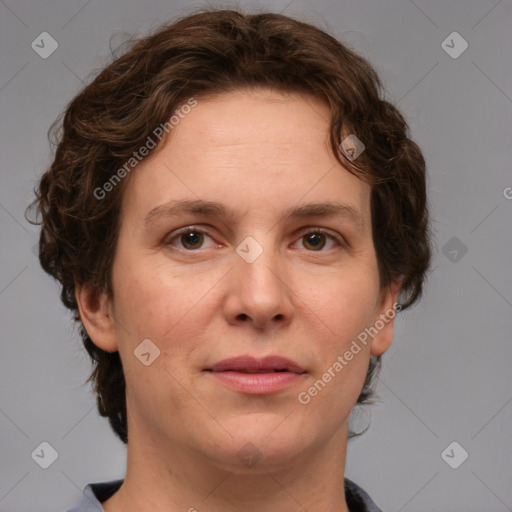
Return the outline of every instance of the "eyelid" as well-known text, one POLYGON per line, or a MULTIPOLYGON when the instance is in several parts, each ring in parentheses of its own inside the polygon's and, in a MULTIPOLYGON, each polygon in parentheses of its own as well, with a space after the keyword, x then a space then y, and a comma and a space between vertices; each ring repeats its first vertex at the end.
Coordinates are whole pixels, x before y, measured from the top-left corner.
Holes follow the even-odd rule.
MULTIPOLYGON (((349 245, 343 237, 335 235, 329 229, 313 226, 308 226, 300 229, 295 235, 300 238, 311 233, 321 233, 337 243, 339 247, 342 247, 348 249, 349 245)), ((208 232, 208 231, 201 227, 196 225, 189 225, 182 228, 179 228, 171 233, 172 237, 166 236, 163 241, 164 245, 172 245, 171 242, 181 235, 188 232, 197 232, 207 236, 213 239, 213 238, 208 232)), ((198 252, 199 250, 192 251, 184 249, 187 252, 198 252)), ((316 251, 318 252, 325 252, 327 251, 316 251)), ((315 251, 309 251, 312 252, 317 252, 315 251)))
MULTIPOLYGON (((312 226, 308 226, 310 227, 305 227, 300 229, 296 236, 302 237, 307 235, 311 233, 320 233, 325 235, 329 238, 337 243, 339 247, 348 248, 348 244, 344 238, 340 234, 340 236, 335 235, 333 232, 325 228, 318 227, 312 226)), ((327 252, 325 251, 309 251, 312 252, 327 252)))
MULTIPOLYGON (((212 237, 205 229, 195 225, 189 225, 182 228, 177 228, 179 229, 173 231, 166 236, 163 241, 163 245, 173 245, 170 243, 181 235, 188 232, 198 232, 202 234, 206 235, 212 238, 212 237)), ((186 251, 189 252, 198 252, 196 251, 186 251)))

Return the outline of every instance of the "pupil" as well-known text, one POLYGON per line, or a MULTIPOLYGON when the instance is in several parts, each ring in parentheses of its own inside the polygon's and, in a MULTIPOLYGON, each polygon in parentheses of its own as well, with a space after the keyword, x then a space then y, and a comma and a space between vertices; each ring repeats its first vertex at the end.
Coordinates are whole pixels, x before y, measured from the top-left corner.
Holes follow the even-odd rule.
POLYGON ((307 243, 317 249, 323 247, 322 239, 323 235, 316 233, 312 233, 314 234, 307 235, 307 243))
POLYGON ((192 246, 199 244, 200 245, 202 235, 194 232, 189 232, 182 235, 183 246, 193 245, 192 246))

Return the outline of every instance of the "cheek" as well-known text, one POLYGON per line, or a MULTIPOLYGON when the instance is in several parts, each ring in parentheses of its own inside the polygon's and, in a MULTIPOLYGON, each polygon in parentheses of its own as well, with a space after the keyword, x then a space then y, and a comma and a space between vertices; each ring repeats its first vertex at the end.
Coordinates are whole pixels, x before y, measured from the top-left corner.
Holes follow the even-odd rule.
MULTIPOLYGON (((320 416, 332 428, 347 417, 358 397, 364 384, 370 358, 370 342, 363 343, 357 338, 372 322, 375 310, 375 284, 370 280, 360 279, 347 280, 342 284, 332 285, 326 289, 325 293, 318 296, 315 306, 311 308, 322 321, 320 333, 310 333, 309 340, 313 342, 316 362, 313 368, 312 377, 301 391, 303 400, 309 401, 308 407, 312 417, 320 416), (324 414, 326 410, 330 411, 329 415, 324 414)), ((310 319, 308 323, 313 322, 313 316, 310 311, 310 319)))
POLYGON ((363 269, 359 272, 353 270, 345 275, 339 274, 324 283, 324 292, 301 297, 310 308, 304 308, 304 314, 309 316, 308 324, 314 322, 316 317, 321 319, 320 332, 310 333, 309 339, 313 342, 316 361, 312 378, 303 389, 305 400, 310 400, 309 407, 312 414, 322 415, 326 408, 333 412, 329 420, 333 427, 337 422, 346 417, 357 400, 365 381, 370 357, 370 342, 363 343, 357 338, 368 327, 372 325, 375 313, 376 298, 378 293, 378 282, 372 277, 372 273, 363 269))
POLYGON ((218 272, 177 275, 177 271, 164 264, 157 263, 157 258, 145 257, 140 261, 119 259, 116 263, 113 279, 114 288, 116 292, 114 307, 117 322, 120 351, 129 354, 143 339, 150 339, 157 345, 163 355, 169 355, 170 360, 182 359, 188 356, 200 344, 199 337, 204 334, 205 326, 216 311, 211 302, 215 294, 211 292, 224 274, 218 272))
POLYGON ((378 293, 378 282, 372 278, 372 274, 368 272, 356 272, 352 270, 344 275, 335 275, 332 279, 324 280, 323 292, 309 295, 304 294, 302 298, 304 304, 318 316, 323 322, 323 327, 326 331, 328 343, 324 345, 330 351, 340 352, 356 338, 367 327, 372 323, 375 314, 376 300, 378 293))
MULTIPOLYGON (((172 294, 168 293, 164 283, 137 273, 130 272, 125 274, 123 278, 117 285, 115 301, 119 321, 126 325, 130 338, 139 339, 149 338, 159 340, 162 329, 170 328, 168 315, 162 314, 166 311, 173 310, 177 305, 177 300, 172 294)), ((126 339, 127 331, 119 332, 123 339, 126 339)))

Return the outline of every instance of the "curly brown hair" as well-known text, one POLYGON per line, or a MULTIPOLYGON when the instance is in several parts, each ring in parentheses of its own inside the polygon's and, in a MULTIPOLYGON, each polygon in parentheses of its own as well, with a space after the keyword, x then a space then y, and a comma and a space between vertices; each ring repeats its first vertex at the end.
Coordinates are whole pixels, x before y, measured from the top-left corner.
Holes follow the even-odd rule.
MULTIPOLYGON (((202 98, 243 88, 265 87, 278 91, 306 93, 322 100, 331 108, 330 143, 337 160, 352 173, 371 185, 371 210, 372 230, 382 288, 401 279, 400 297, 401 309, 406 309, 420 298, 431 257, 426 185, 425 161, 419 148, 409 137, 407 124, 400 112, 384 98, 382 85, 375 71, 366 60, 320 29, 280 14, 246 14, 232 10, 209 9, 200 11, 160 28, 153 34, 133 42, 126 53, 113 61, 71 101, 64 113, 51 127, 56 139, 55 159, 39 182, 35 200, 28 208, 36 207, 38 218, 33 223, 42 225, 39 243, 39 257, 42 268, 61 283, 61 300, 74 314, 85 347, 93 362, 93 370, 87 382, 93 382, 100 414, 108 418, 113 429, 124 443, 128 440, 124 374, 119 353, 104 351, 95 345, 82 325, 75 295, 75 285, 86 284, 113 297, 111 274, 119 227, 121 201, 129 176, 112 187, 106 199, 98 198, 98 191, 131 158, 156 127, 166 123, 175 109, 192 97, 202 98), (367 148, 356 160, 350 161, 339 149, 342 135, 353 133, 367 148)), ((380 356, 371 358, 365 382, 356 404, 371 403, 377 374, 381 363, 380 356)))

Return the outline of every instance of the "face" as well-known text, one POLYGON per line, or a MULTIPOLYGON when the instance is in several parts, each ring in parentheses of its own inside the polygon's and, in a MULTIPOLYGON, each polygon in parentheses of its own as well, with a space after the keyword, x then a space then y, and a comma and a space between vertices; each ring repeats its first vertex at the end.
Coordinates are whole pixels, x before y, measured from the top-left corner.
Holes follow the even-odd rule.
POLYGON ((240 449, 264 456, 265 463, 288 464, 346 436, 347 419, 364 383, 370 356, 385 352, 392 340, 392 319, 356 351, 352 342, 394 306, 396 292, 380 289, 370 216, 370 187, 343 168, 329 150, 328 130, 329 108, 314 98, 267 91, 241 91, 201 101, 176 125, 160 150, 133 169, 123 200, 119 238, 113 268, 113 298, 108 308, 115 319, 111 330, 96 330, 92 340, 106 350, 119 350, 125 373, 131 439, 146 436, 155 446, 181 450, 225 468, 244 471, 240 449), (343 355, 352 348, 352 357, 343 355))

